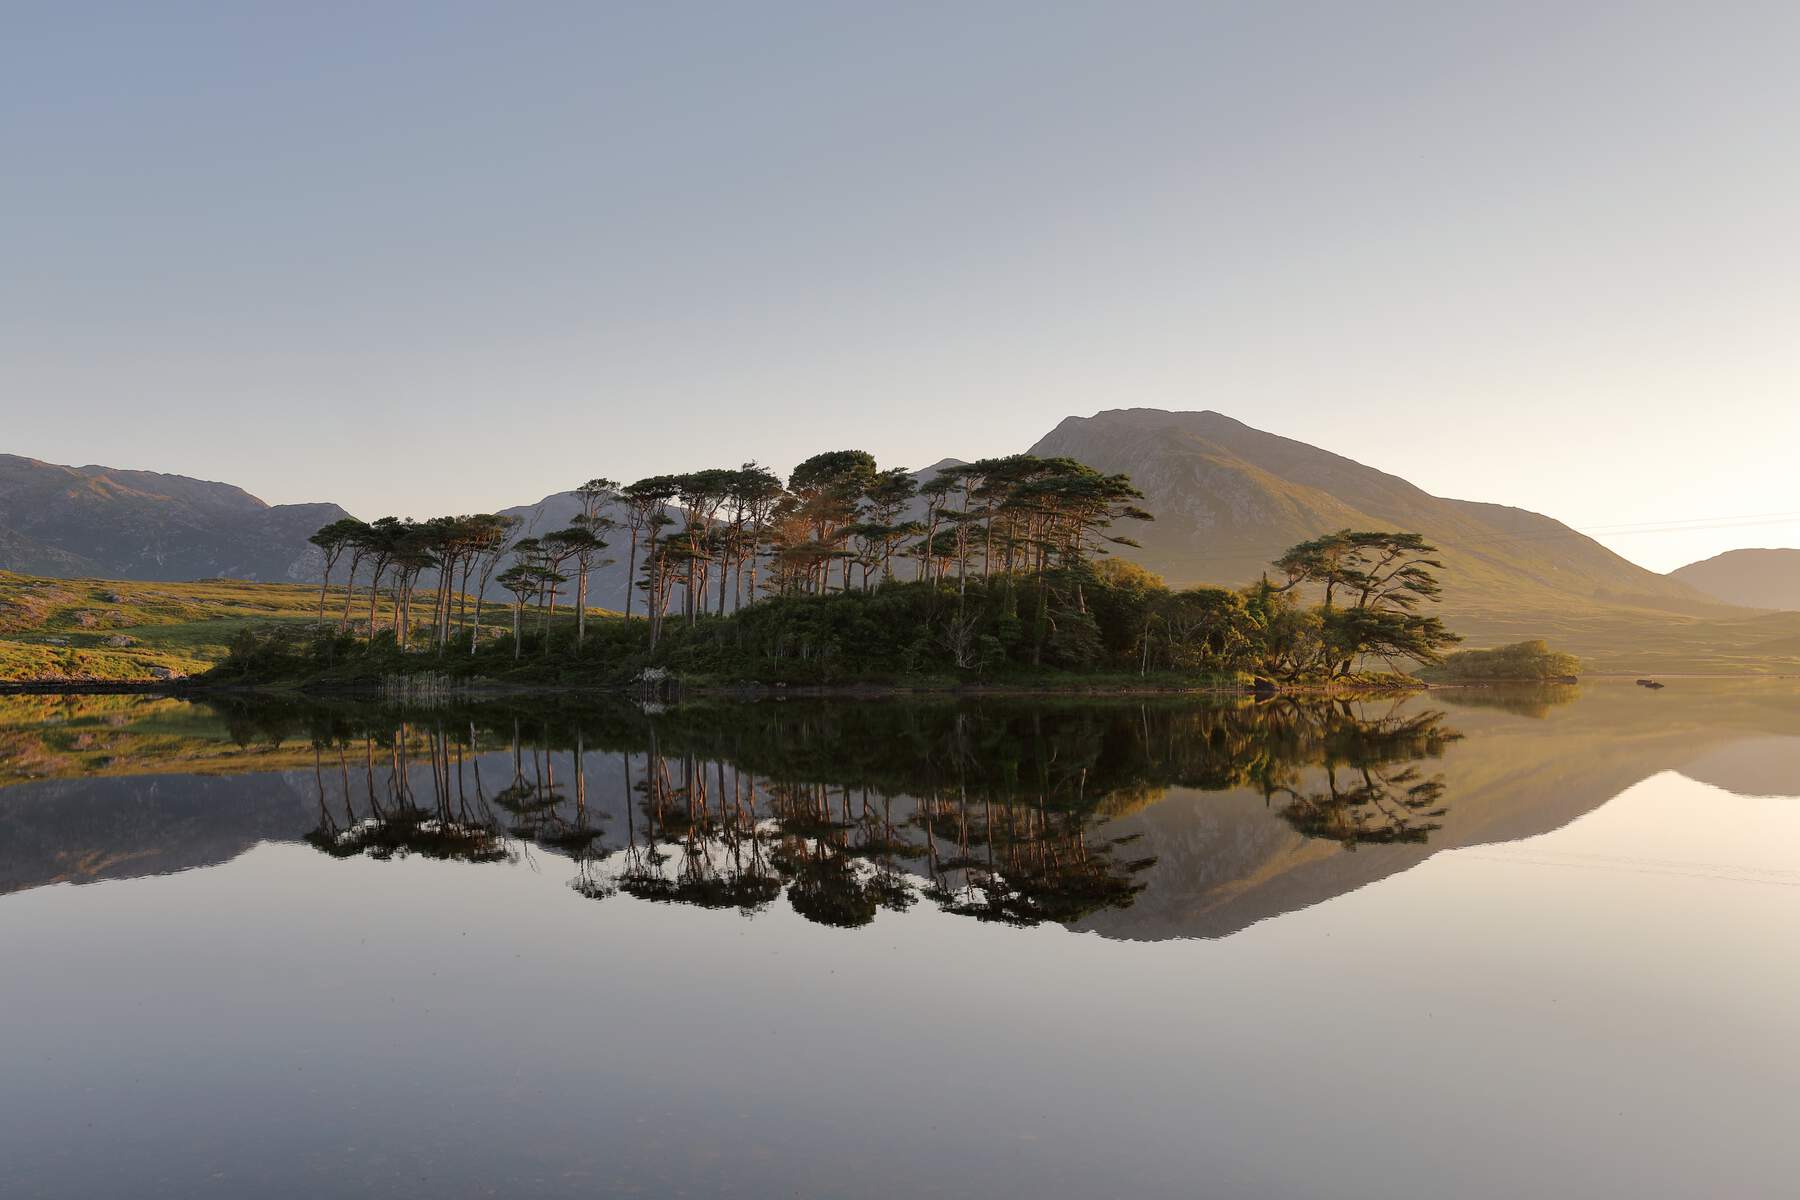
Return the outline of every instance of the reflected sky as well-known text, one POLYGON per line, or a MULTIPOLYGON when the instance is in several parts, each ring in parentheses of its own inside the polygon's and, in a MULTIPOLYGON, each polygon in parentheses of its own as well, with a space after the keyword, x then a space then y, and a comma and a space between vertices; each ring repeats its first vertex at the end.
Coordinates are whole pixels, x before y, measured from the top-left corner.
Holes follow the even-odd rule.
MULTIPOLYGON (((1033 925, 976 920, 929 899, 847 929, 775 902, 745 913, 610 895, 598 904, 570 885, 581 864, 531 838, 507 835, 508 854, 496 862, 325 854, 295 835, 244 827, 245 845, 177 871, 14 888, 0 899, 4 1080, 0 1085, 0 1190, 9 1195, 674 1195, 1662 1196, 1778 1194, 1787 1184, 1785 1115, 1800 1066, 1790 999, 1800 982, 1800 788, 1769 789, 1800 746, 1779 695, 1696 696, 1647 710, 1632 693, 1597 688, 1540 711, 1435 702, 1463 735, 1426 764, 1445 778, 1441 827, 1424 843, 1354 844, 1306 835, 1267 807, 1258 788, 1174 785, 1095 826, 1154 862, 1130 905, 1033 925)), ((148 817, 171 790, 198 811, 265 806, 312 829, 310 764, 262 774, 47 779, 0 790, 7 845, 63 807, 90 833, 148 817)), ((597 760, 589 795, 604 810, 597 760)))

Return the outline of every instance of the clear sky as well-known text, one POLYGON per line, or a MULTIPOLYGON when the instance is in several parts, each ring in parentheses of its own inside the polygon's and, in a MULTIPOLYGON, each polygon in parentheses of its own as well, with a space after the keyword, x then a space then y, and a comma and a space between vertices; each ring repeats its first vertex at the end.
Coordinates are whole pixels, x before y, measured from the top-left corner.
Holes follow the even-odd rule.
POLYGON ((478 510, 531 501, 594 475, 622 477, 756 458, 783 470, 814 450, 859 445, 895 466, 1021 450, 1067 415, 1129 405, 1215 409, 1398 473, 1438 493, 1548 511, 1659 570, 1736 545, 1800 545, 1800 5, 1695 3, 849 3, 50 3, 6 4, 0 65, 0 451, 228 479, 274 502, 334 499, 363 516, 478 510))

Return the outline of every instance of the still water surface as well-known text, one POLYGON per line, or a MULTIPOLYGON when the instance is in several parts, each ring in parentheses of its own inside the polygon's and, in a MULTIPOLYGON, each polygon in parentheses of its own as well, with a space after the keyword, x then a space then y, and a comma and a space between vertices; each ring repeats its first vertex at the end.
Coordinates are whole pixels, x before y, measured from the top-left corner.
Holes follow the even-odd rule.
POLYGON ((1659 693, 1604 683, 1546 693, 1441 693, 1401 702, 1224 708, 1187 701, 787 703, 415 712, 234 708, 139 698, 0 699, 0 1196, 582 1195, 1188 1197, 1792 1195, 1791 1120, 1800 1070, 1800 696, 1790 684, 1681 681, 1659 693))

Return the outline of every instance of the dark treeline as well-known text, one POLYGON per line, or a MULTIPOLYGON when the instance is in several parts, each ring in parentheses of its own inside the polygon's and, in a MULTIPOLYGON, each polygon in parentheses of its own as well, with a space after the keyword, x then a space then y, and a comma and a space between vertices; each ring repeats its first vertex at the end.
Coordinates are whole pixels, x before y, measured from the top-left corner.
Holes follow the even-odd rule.
POLYGON ((1295 546, 1250 587, 1174 589, 1110 551, 1137 543, 1115 529, 1121 521, 1150 521, 1130 480, 1066 459, 1020 455, 949 467, 924 480, 858 450, 814 455, 783 480, 759 464, 651 477, 625 486, 596 478, 575 491, 581 509, 567 528, 526 535, 512 519, 486 514, 417 521, 334 521, 312 537, 324 556, 318 638, 308 647, 267 635, 245 638, 225 672, 259 677, 331 665, 342 673, 422 669, 426 650, 441 664, 458 655, 488 672, 623 683, 650 667, 723 678, 825 682, 915 675, 988 676, 1037 671, 1266 677, 1283 681, 1344 678, 1367 663, 1433 662, 1456 639, 1418 607, 1439 597, 1435 549, 1413 533, 1345 530, 1295 546), (628 586, 622 617, 591 620, 589 583, 597 569, 622 563, 628 586), (506 628, 483 630, 489 584, 510 595, 506 628), (342 608, 332 623, 325 609, 339 562, 348 568, 342 608))
POLYGON ((566 855, 578 865, 573 887, 597 899, 622 892, 645 899, 756 911, 783 895, 808 919, 852 926, 926 898, 950 911, 1006 922, 1071 921, 1098 908, 1129 905, 1148 862, 1105 833, 1102 822, 1153 802, 1170 786, 1253 789, 1268 798, 1271 814, 1304 835, 1357 844, 1426 841, 1444 811, 1443 780, 1422 770, 1459 736, 1436 711, 1405 712, 1392 704, 1275 702, 1252 705, 967 702, 832 704, 684 705, 656 713, 620 703, 546 715, 542 707, 485 705, 409 716, 261 705, 230 712, 232 735, 245 744, 311 739, 321 811, 311 842, 332 855, 420 855, 476 861, 509 860, 533 844, 566 855), (600 770, 614 777, 604 788, 627 799, 622 813, 595 803, 600 770))

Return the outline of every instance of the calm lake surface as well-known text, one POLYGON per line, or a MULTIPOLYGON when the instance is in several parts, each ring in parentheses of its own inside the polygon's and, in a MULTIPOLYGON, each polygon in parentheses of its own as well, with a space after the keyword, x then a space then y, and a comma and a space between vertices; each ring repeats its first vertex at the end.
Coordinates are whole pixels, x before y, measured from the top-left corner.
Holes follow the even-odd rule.
POLYGON ((229 707, 138 697, 0 699, 0 1196, 239 1196, 1740 1197, 1793 1195, 1792 1130, 1800 1068, 1800 688, 1790 682, 1673 680, 1660 692, 1607 682, 1541 692, 1441 692, 1400 702, 1226 707, 1179 701, 820 701, 422 709, 229 707))

